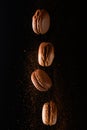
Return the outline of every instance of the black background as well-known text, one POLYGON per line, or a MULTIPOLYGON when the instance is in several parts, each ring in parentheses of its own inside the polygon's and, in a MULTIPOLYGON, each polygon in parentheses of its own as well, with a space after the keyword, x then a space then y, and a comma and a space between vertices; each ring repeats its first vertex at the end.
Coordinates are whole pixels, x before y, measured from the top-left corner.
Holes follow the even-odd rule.
MULTIPOLYGON (((1 42, 0 53, 1 58, 0 63, 0 70, 1 86, 0 84, 1 91, 0 89, 1 95, 1 117, 1 123, 2 129, 15 130, 16 126, 16 120, 18 115, 21 120, 22 116, 22 111, 18 114, 16 112, 16 103, 18 95, 18 91, 16 87, 16 81, 21 73, 20 71, 22 67, 22 64, 24 56, 24 50, 28 49, 28 52, 33 45, 34 40, 38 41, 38 37, 33 33, 31 25, 31 20, 32 16, 37 8, 43 8, 47 9, 50 14, 52 22, 51 25, 49 32, 45 35, 43 39, 46 40, 53 40, 55 44, 56 48, 56 52, 58 52, 58 61, 61 65, 63 77, 66 83, 66 95, 68 94, 69 95, 72 106, 72 110, 73 128, 70 129, 76 130, 83 129, 84 125, 82 125, 82 123, 84 119, 85 112, 84 111, 86 102, 85 99, 86 97, 84 91, 85 93, 85 86, 86 88, 85 79, 85 70, 86 52, 86 48, 83 43, 85 42, 82 36, 79 35, 79 29, 82 29, 82 34, 83 32, 85 27, 84 23, 83 26, 79 25, 83 18, 84 21, 84 14, 82 19, 80 21, 79 17, 80 11, 79 13, 79 8, 75 2, 73 1, 69 1, 71 2, 65 1, 66 2, 61 1, 57 2, 57 0, 53 1, 47 0, 48 1, 41 0, 43 1, 37 0, 38 1, 33 0, 29 1, 3 1, 3 5, 1 9, 1 42), (81 40, 81 45, 80 43, 81 40)), ((21 108, 21 99, 19 102, 21 108)))

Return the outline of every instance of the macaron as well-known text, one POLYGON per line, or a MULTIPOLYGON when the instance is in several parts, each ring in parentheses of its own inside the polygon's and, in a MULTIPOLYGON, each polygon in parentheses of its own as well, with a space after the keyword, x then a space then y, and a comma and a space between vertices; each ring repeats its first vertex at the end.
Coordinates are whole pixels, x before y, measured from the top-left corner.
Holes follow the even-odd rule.
POLYGON ((42 108, 42 120, 43 124, 51 126, 56 124, 57 120, 57 107, 55 103, 56 102, 50 101, 45 103, 44 104, 42 108))
POLYGON ((48 89, 50 89, 52 85, 52 83, 51 79, 46 72, 40 69, 36 69, 36 70, 32 72, 31 76, 31 80, 36 89, 40 91, 48 91, 48 89))
POLYGON ((43 34, 47 33, 48 29, 49 31, 50 23, 50 17, 48 13, 45 9, 40 9, 36 10, 36 11, 32 18, 32 28, 34 32, 35 33, 39 35, 39 34, 43 34))
POLYGON ((47 42, 43 42, 39 45, 38 54, 38 62, 41 66, 46 67, 50 66, 52 63, 54 59, 54 48, 52 44, 53 43, 47 42))

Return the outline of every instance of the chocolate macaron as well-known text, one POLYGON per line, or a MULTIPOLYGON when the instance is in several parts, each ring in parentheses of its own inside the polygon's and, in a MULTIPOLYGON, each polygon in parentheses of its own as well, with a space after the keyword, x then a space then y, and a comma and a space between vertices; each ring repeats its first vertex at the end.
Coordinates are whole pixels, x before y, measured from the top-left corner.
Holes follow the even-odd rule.
POLYGON ((47 42, 43 42, 39 45, 38 54, 38 63, 42 66, 47 67, 51 65, 54 59, 54 48, 52 44, 53 43, 47 42))
POLYGON ((46 125, 47 125, 51 126, 56 124, 57 120, 57 107, 55 103, 56 102, 51 101, 49 102, 47 102, 43 105, 42 110, 42 122, 46 125))
POLYGON ((48 89, 50 89, 52 85, 52 82, 50 78, 46 72, 40 69, 36 69, 33 73, 32 71, 31 78, 31 80, 36 89, 40 91, 48 91, 48 89))
POLYGON ((36 11, 32 18, 32 28, 35 33, 39 35, 40 34, 44 34, 49 30, 50 24, 50 17, 47 11, 43 9, 40 9, 36 10, 36 11))

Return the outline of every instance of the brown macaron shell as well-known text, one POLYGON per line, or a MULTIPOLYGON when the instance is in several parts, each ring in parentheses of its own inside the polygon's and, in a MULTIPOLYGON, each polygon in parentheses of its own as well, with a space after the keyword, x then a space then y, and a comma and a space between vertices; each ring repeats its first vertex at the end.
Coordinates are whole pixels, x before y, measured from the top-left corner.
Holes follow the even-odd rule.
POLYGON ((49 102, 48 102, 44 104, 42 110, 42 120, 45 125, 49 125, 49 110, 48 112, 49 108, 49 102))
POLYGON ((43 9, 40 11, 42 11, 41 20, 41 25, 40 32, 41 34, 45 34, 49 29, 50 25, 50 17, 47 11, 43 9))
POLYGON ((49 125, 52 126, 50 125, 55 125, 57 121, 57 109, 56 104, 52 101, 50 101, 50 118, 49 125))

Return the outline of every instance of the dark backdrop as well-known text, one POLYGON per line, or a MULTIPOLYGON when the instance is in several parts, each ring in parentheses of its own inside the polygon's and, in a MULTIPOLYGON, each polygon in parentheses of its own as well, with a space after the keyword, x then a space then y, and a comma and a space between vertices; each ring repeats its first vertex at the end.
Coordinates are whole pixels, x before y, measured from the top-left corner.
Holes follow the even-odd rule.
MULTIPOLYGON (((0 65, 1 65, 0 69, 0 73, 1 85, 0 84, 1 92, 1 119, 2 129, 11 130, 19 129, 19 126, 17 129, 17 119, 22 120, 23 116, 24 116, 24 112, 22 104, 22 96, 19 98, 19 93, 23 94, 23 90, 16 88, 19 77, 21 77, 22 73, 21 71, 23 67, 23 61, 25 57, 24 54, 24 50, 30 51, 32 47, 34 42, 42 39, 54 42, 56 47, 56 58, 58 54, 58 56, 57 60, 58 64, 61 64, 61 70, 63 77, 64 80, 66 84, 65 91, 71 103, 72 114, 72 118, 73 124, 71 129, 76 130, 80 130, 78 129, 85 127, 83 126, 85 125, 81 126, 84 118, 83 116, 84 114, 85 94, 83 94, 85 87, 86 84, 84 84, 85 78, 81 78, 84 76, 85 67, 84 62, 86 59, 86 49, 83 45, 83 42, 80 46, 80 43, 81 37, 76 36, 79 32, 77 27, 79 23, 78 18, 79 13, 78 9, 79 9, 75 1, 69 1, 71 2, 65 1, 66 2, 60 1, 58 2, 57 0, 53 1, 47 0, 46 1, 42 0, 36 0, 38 1, 32 0, 25 1, 27 0, 23 1, 3 1, 3 5, 1 9, 1 38, 2 42, 0 49, 1 56, 0 65), (51 19, 51 25, 50 29, 46 35, 39 37, 34 34, 32 30, 31 21, 32 16, 37 8, 43 8, 47 9, 50 15, 51 19), (19 112, 17 107, 19 103, 19 105, 21 112, 20 110, 19 112), (82 85, 81 83, 82 80, 82 85)), ((84 28, 84 24, 82 28, 83 29, 84 28)), ((20 120, 19 125, 21 121, 20 120)))

